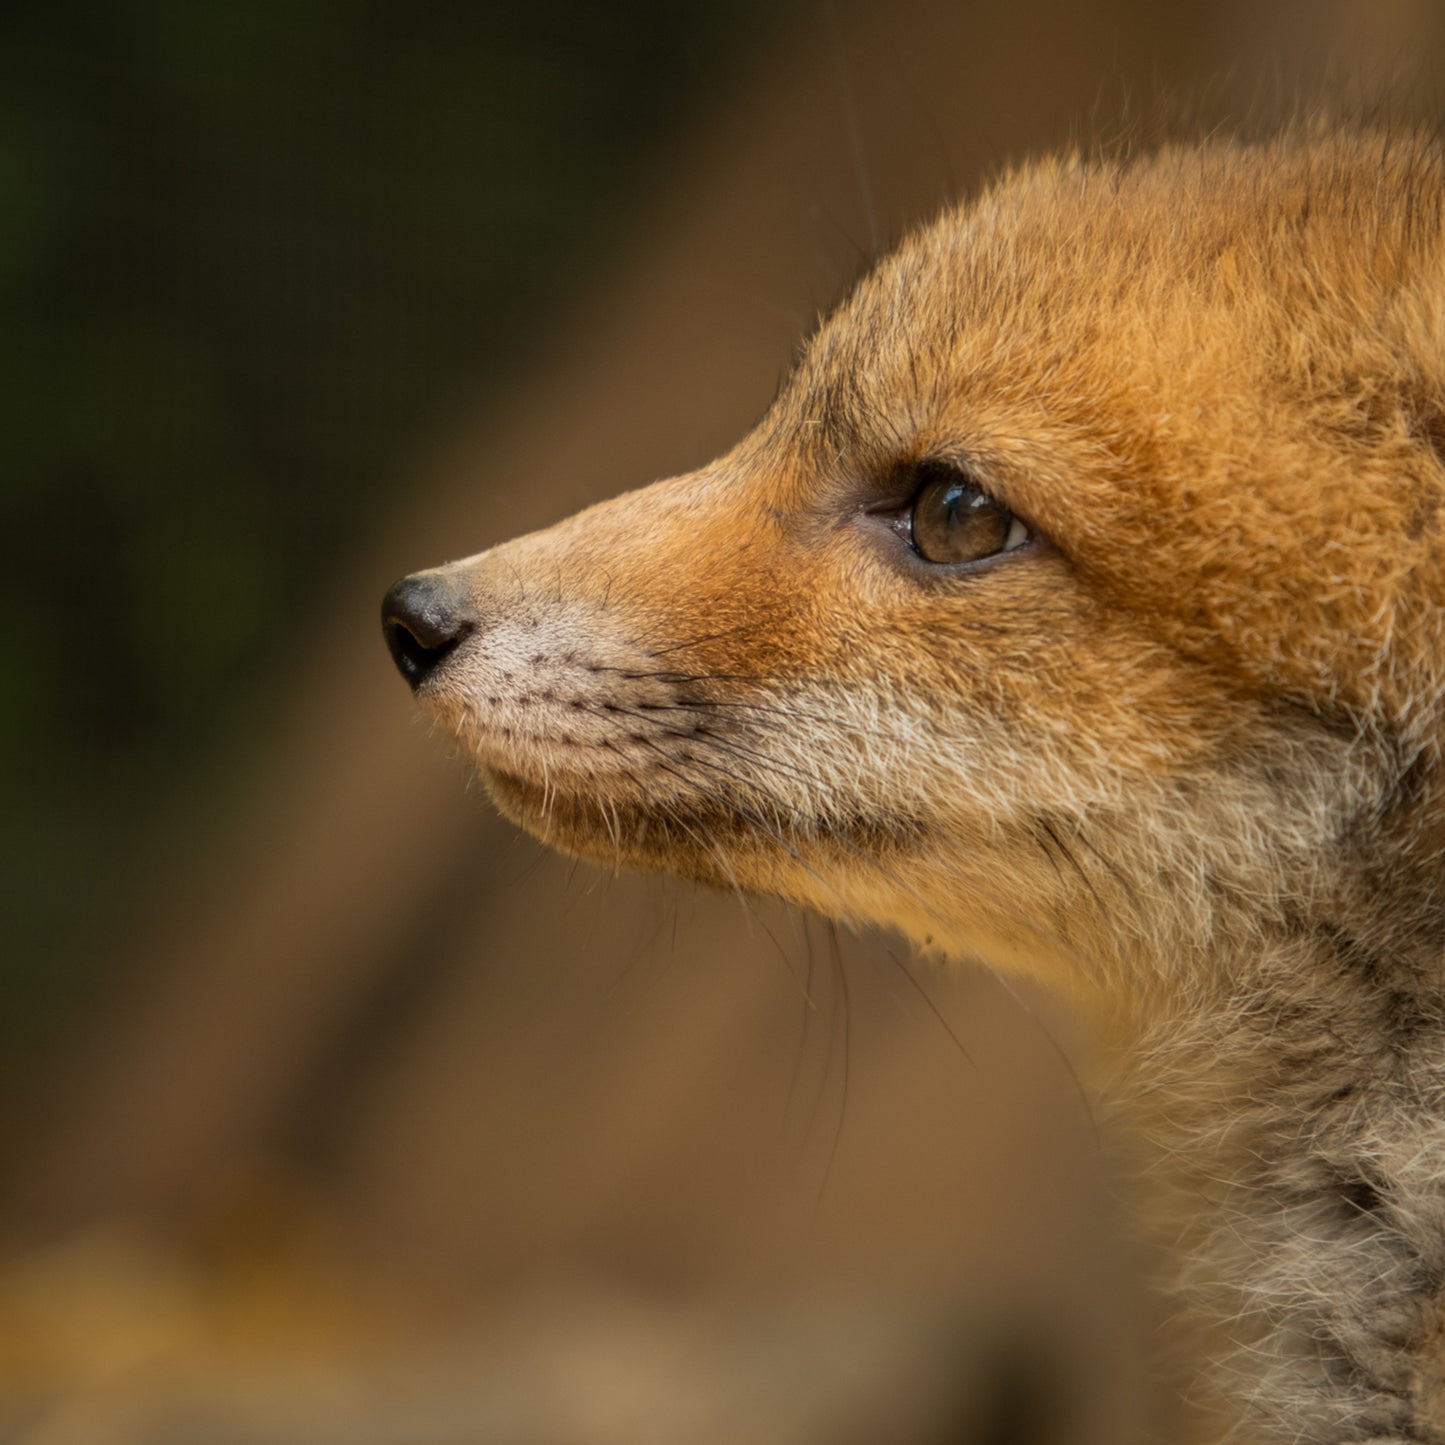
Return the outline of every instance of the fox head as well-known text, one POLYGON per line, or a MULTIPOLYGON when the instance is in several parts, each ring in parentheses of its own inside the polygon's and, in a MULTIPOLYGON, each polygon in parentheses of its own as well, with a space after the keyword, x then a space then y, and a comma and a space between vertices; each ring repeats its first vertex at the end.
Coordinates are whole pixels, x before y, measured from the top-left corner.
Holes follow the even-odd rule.
POLYGON ((1412 898, 1399 927, 1424 927, 1441 903, 1417 883, 1445 840, 1436 821, 1445 597, 1440 510, 1445 493, 1445 168, 1432 142, 1374 135, 1176 147, 1137 160, 1060 159, 1023 168, 917 233, 862 281, 808 341, 793 376, 751 435, 711 465, 598 505, 550 529, 402 580, 383 606, 388 644, 420 703, 474 759, 502 811, 567 853, 789 896, 835 916, 894 924, 929 945, 1039 968, 1072 982, 1163 977, 1206 955, 1220 928, 1256 928, 1318 900, 1385 886, 1412 898))

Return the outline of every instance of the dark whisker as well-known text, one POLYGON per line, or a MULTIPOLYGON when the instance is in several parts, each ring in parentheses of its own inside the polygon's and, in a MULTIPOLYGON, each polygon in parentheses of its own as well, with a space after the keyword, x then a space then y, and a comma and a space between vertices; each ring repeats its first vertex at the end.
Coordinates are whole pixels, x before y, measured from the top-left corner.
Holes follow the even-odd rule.
POLYGON ((953 1027, 932 996, 902 958, 891 948, 885 948, 885 953, 894 964, 900 974, 913 990, 951 1041, 961 1056, 973 1067, 977 1068, 977 1061, 960 1039, 953 1027))
POLYGON ((1060 855, 1073 871, 1098 906, 1101 913, 1105 918, 1109 919, 1109 909, 1095 888, 1092 881, 1080 864, 1076 856, 1060 836, 1058 832, 1046 817, 1040 816, 1035 819, 1036 824, 1052 842, 1060 855))

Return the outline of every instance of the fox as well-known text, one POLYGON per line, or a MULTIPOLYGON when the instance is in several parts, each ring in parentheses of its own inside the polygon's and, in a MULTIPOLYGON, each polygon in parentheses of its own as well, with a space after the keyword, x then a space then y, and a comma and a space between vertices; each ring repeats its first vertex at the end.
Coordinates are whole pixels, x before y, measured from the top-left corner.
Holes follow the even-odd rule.
POLYGON ((1098 1095, 1134 1142, 1154 1236, 1165 1242, 1168 1306, 1192 1344, 1183 1389, 1209 1445, 1445 1442, 1445 151, 1432 134, 1299 125, 1265 138, 1178 140, 1130 155, 1077 150, 1017 165, 910 236, 866 274, 808 338, 772 405, 733 450, 697 470, 600 503, 551 528, 402 579, 384 597, 384 637, 417 702, 475 764, 500 810, 564 854, 787 899, 845 923, 896 929, 926 954, 1033 976, 1071 1000, 1099 1037, 1098 1095))

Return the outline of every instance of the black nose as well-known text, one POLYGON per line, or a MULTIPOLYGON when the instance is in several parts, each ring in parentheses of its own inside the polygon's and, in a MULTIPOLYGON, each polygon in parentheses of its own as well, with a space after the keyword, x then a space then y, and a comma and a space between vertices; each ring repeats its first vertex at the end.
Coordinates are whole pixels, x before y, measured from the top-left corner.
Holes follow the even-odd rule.
POLYGON ((382 605, 382 625, 387 644, 397 668, 414 689, 418 688, 440 663, 472 629, 472 622, 463 616, 452 587, 436 575, 419 574, 403 578, 387 592, 382 605))

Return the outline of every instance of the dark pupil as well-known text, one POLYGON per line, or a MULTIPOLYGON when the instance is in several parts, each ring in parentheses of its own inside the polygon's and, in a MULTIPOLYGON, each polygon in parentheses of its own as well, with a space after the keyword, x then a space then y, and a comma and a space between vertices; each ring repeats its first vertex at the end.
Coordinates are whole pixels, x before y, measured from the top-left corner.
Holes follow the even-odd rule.
POLYGON ((928 482, 921 490, 914 501, 912 520, 912 539, 915 548, 924 559, 936 563, 952 563, 978 560, 1001 551, 1007 540, 1012 519, 1010 513, 972 483, 963 478, 953 476, 928 482))

